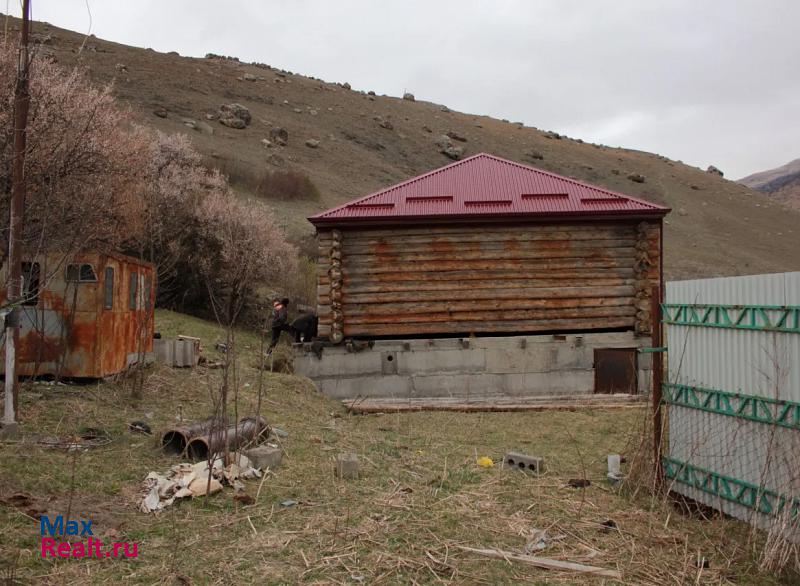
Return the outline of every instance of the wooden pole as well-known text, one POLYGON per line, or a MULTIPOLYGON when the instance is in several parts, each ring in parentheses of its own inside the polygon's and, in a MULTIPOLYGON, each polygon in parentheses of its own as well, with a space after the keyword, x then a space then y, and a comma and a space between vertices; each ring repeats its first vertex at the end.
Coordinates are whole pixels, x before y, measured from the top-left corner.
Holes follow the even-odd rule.
POLYGON ((12 177, 12 193, 10 210, 9 259, 7 285, 7 300, 12 306, 11 313, 6 317, 5 332, 6 355, 5 360, 5 393, 3 426, 6 433, 13 431, 16 427, 18 412, 18 398, 19 386, 17 373, 18 369, 19 325, 19 302, 22 296, 21 255, 24 206, 26 188, 24 171, 28 112, 30 99, 28 82, 29 66, 28 45, 30 21, 30 0, 23 0, 22 11, 22 23, 18 57, 18 65, 14 104, 14 123, 12 177))
MULTIPOLYGON (((663 468, 661 459, 663 435, 662 406, 663 358, 663 353, 660 349, 652 354, 652 387, 651 395, 652 399, 653 425, 654 475, 656 488, 660 488, 663 478, 663 468)), ((663 340, 661 322, 661 284, 653 287, 651 297, 652 347, 659 349, 663 347, 663 340)))

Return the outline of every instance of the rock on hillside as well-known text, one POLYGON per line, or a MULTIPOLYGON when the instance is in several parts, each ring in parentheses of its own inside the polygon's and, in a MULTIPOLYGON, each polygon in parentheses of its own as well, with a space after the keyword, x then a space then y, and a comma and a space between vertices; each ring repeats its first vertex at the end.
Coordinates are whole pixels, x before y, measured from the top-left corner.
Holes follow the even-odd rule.
MULTIPOLYGON (((312 180, 320 196, 269 201, 281 221, 306 250, 312 250, 312 228, 305 218, 318 211, 451 162, 457 156, 486 152, 666 205, 677 211, 668 217, 665 232, 665 269, 670 278, 800 270, 800 215, 764 195, 712 173, 655 154, 588 143, 554 132, 494 118, 458 112, 445 105, 394 97, 291 73, 262 63, 249 64, 212 54, 200 59, 127 46, 90 37, 79 60, 98 84, 114 83, 113 92, 130 106, 138 121, 166 132, 185 132, 210 164, 229 174, 235 188, 249 196, 254 174, 270 172, 301 173, 312 180), (242 129, 215 123, 213 134, 185 125, 183 120, 216 120, 221 104, 239 104, 250 112, 250 123, 242 129), (308 138, 321 141, 319 149, 305 146, 308 138), (286 131, 277 138, 273 128, 286 131), (124 74, 115 66, 124 62, 124 74), (453 142, 444 145, 443 135, 453 142)), ((78 51, 86 35, 34 22, 33 32, 51 37, 48 49, 63 66, 78 66, 78 51)), ((19 22, 11 19, 9 29, 18 28, 19 22)))

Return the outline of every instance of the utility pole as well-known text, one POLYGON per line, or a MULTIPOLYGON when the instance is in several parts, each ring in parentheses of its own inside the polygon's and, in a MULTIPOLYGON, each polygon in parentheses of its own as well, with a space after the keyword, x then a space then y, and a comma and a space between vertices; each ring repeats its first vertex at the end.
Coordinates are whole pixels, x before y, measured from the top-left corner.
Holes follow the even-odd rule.
POLYGON ((28 50, 30 19, 30 0, 23 0, 22 9, 22 23, 18 57, 18 66, 14 100, 14 123, 12 177, 12 193, 10 210, 9 255, 7 286, 7 299, 12 308, 5 320, 5 387, 3 429, 4 434, 13 434, 16 430, 19 386, 17 373, 19 338, 19 305, 22 295, 21 255, 24 203, 26 194, 25 171, 24 173, 28 113, 30 100, 29 91, 29 59, 28 50))

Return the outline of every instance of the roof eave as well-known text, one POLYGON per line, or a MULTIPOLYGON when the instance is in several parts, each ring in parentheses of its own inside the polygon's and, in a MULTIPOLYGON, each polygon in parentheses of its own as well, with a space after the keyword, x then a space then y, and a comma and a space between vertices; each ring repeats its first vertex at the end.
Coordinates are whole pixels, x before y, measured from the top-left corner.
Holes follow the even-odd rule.
POLYGON ((650 210, 637 210, 625 211, 619 210, 597 211, 589 215, 582 211, 570 213, 538 214, 504 214, 478 215, 470 214, 413 216, 353 217, 343 218, 339 217, 329 218, 314 216, 306 218, 316 227, 358 226, 377 225, 389 225, 461 223, 493 223, 507 221, 539 222, 544 221, 559 221, 568 220, 591 221, 597 219, 607 220, 622 219, 660 219, 667 215, 672 208, 660 208, 650 210))

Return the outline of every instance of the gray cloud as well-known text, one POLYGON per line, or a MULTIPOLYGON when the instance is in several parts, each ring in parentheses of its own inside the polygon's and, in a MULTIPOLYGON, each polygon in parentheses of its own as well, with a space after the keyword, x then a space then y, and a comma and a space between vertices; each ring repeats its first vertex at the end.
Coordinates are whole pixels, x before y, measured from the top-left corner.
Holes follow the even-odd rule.
MULTIPOLYGON (((444 103, 457 110, 517 120, 595 142, 653 151, 703 167, 715 163, 731 178, 773 167, 800 156, 800 76, 799 3, 792 0, 642 2, 638 1, 408 0, 393 3, 364 0, 220 1, 203 0, 157 1, 88 0, 93 16, 92 33, 109 40, 196 56, 211 52, 233 55, 333 81, 349 81, 354 87, 395 95, 411 90, 421 99, 444 103)), ((84 0, 34 0, 34 18, 84 32, 89 23, 84 0)), ((16 0, 8 8, 19 13, 16 0)))

